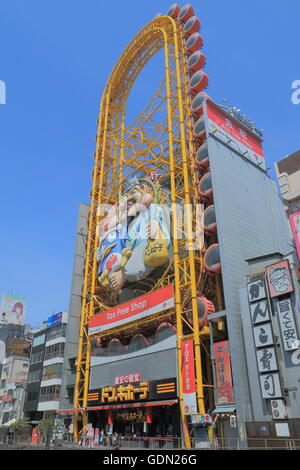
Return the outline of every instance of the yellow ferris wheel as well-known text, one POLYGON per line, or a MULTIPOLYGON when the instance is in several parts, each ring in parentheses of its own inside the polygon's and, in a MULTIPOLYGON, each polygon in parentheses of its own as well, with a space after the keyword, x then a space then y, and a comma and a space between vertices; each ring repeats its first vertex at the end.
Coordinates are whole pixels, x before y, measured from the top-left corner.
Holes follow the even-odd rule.
MULTIPOLYGON (((178 358, 178 376, 180 408, 186 446, 190 447, 187 419, 183 397, 184 393, 182 365, 182 343, 187 340, 193 341, 197 410, 202 415, 211 405, 213 393, 209 352, 209 330, 206 324, 201 324, 198 319, 198 304, 199 290, 203 296, 208 290, 214 295, 213 281, 205 279, 203 260, 203 246, 194 246, 199 224, 197 206, 200 202, 199 187, 199 175, 195 155, 198 149, 206 141, 203 129, 198 132, 195 126, 201 119, 191 112, 192 103, 200 103, 204 96, 201 90, 207 86, 207 76, 201 69, 205 62, 205 57, 199 50, 203 41, 199 34, 200 24, 190 4, 181 8, 174 4, 165 16, 157 16, 138 33, 124 51, 114 68, 108 80, 101 100, 93 174, 87 243, 76 379, 74 399, 74 426, 75 442, 87 423, 87 399, 89 384, 91 342, 88 332, 90 318, 118 303, 118 297, 106 282, 99 282, 99 260, 97 253, 100 225, 110 208, 118 203, 130 178, 153 180, 153 174, 158 174, 168 189, 171 217, 172 258, 159 272, 159 276, 150 276, 137 283, 138 291, 144 294, 172 284, 174 288, 174 307, 169 311, 151 316, 150 322, 172 317, 176 326, 178 358), (164 51, 164 80, 148 105, 132 124, 125 126, 126 106, 131 89, 140 72, 159 50, 164 51), (178 213, 178 206, 184 207, 184 223, 178 213)), ((131 333, 145 327, 145 318, 105 332, 105 336, 131 333)))

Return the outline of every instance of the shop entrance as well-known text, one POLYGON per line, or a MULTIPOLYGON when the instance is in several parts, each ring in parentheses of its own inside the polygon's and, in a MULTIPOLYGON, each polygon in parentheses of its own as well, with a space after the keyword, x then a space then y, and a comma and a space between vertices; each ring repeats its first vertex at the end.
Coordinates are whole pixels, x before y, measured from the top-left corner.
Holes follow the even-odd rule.
POLYGON ((105 410, 95 411, 91 412, 90 418, 93 423, 94 427, 99 428, 107 433, 113 432, 117 432, 119 436, 126 437, 176 437, 180 436, 180 414, 178 404, 172 405, 165 405, 146 407, 142 407, 118 409, 111 409, 109 412, 105 410))

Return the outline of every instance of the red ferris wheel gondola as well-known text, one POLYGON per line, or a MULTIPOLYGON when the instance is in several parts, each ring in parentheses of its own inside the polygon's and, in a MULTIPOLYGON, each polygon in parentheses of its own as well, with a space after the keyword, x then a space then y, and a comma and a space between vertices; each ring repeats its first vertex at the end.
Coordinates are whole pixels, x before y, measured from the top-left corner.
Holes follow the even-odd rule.
POLYGON ((221 263, 219 250, 219 246, 218 244, 214 244, 210 246, 209 247, 204 256, 204 261, 205 267, 209 272, 216 273, 220 273, 221 271, 221 263))
POLYGON ((193 16, 194 16, 194 11, 193 7, 189 4, 185 4, 181 9, 179 13, 178 18, 180 22, 184 23, 188 20, 193 16))
POLYGON ((167 16, 171 16, 172 18, 177 19, 178 16, 181 9, 180 6, 175 3, 173 4, 172 4, 167 13, 167 16))
POLYGON ((188 53, 189 54, 191 54, 202 47, 203 45, 203 39, 201 35, 197 33, 193 33, 185 42, 185 46, 188 53))
POLYGON ((194 93, 198 92, 202 90, 207 87, 208 83, 208 76, 202 71, 196 71, 192 76, 189 82, 190 90, 194 93))
POLYGON ((206 63, 206 57, 203 53, 199 51, 195 51, 189 58, 187 64, 189 72, 189 73, 193 73, 201 69, 206 63))
POLYGON ((194 33, 198 32, 199 31, 201 26, 200 21, 196 16, 192 16, 185 24, 183 30, 184 37, 187 38, 194 33))

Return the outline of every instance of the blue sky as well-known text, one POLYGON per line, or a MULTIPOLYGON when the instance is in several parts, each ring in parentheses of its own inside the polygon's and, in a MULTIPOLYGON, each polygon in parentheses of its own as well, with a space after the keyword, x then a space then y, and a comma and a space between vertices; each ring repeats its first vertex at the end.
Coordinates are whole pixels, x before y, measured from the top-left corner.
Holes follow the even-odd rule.
MULTIPOLYGON (((97 120, 101 95, 110 72, 124 49, 138 31, 158 13, 166 13, 172 1, 157 0, 147 3, 139 1, 116 2, 65 0, 2 0, 0 4, 0 80, 5 81, 7 90, 6 105, 0 105, 1 206, 0 257, 0 294, 17 294, 25 297, 27 306, 26 323, 39 324, 51 314, 68 308, 78 208, 80 202, 88 203, 90 189, 97 120)), ((196 14, 201 20, 204 49, 207 59, 206 71, 210 78, 208 93, 218 103, 225 97, 229 104, 237 106, 256 122, 257 127, 264 129, 264 148, 270 172, 274 175, 273 162, 299 149, 300 105, 291 104, 292 81, 300 80, 299 33, 300 4, 298 0, 254 0, 250 1, 193 1, 196 14)), ((144 90, 152 91, 161 82, 162 74, 159 57, 140 75, 129 101, 131 115, 142 110, 146 101, 144 90)))

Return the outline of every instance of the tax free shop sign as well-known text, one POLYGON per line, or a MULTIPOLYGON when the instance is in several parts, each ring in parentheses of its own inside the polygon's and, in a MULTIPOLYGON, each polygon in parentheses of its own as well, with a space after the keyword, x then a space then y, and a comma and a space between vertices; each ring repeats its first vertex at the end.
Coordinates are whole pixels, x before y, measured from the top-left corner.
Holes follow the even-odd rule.
POLYGON ((93 316, 89 322, 89 336, 106 330, 112 328, 146 317, 164 310, 171 309, 174 305, 174 290, 172 284, 163 288, 114 307, 93 316))

